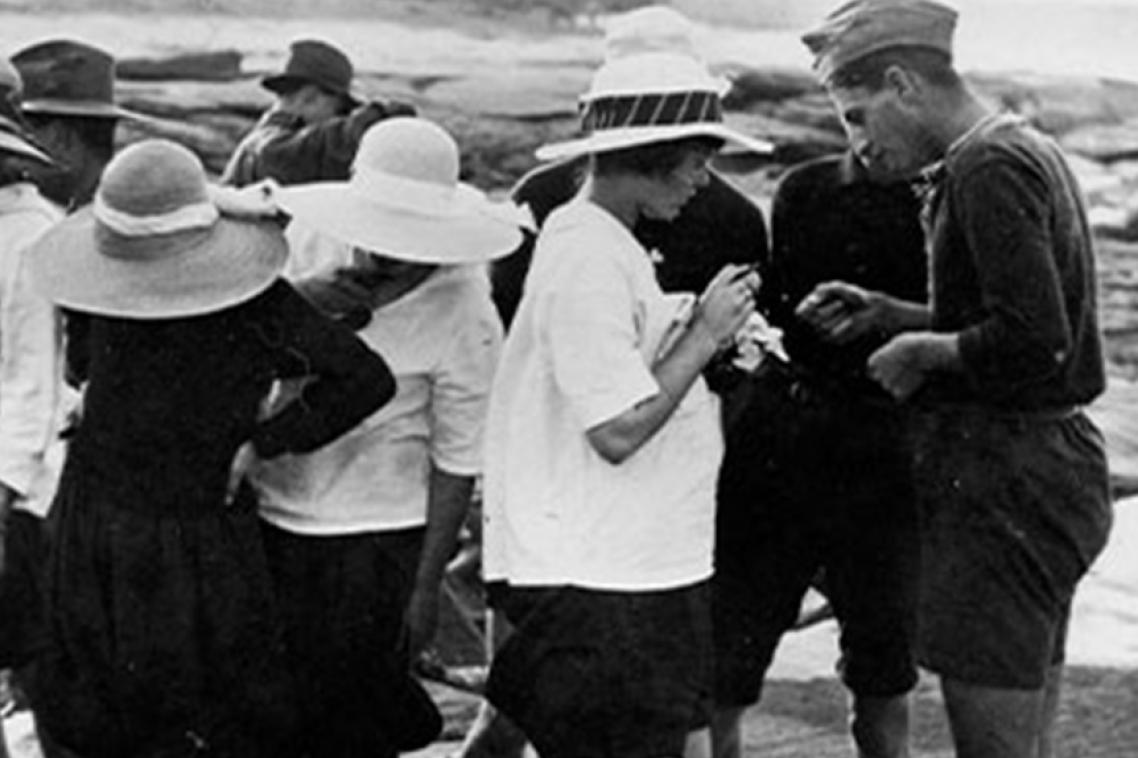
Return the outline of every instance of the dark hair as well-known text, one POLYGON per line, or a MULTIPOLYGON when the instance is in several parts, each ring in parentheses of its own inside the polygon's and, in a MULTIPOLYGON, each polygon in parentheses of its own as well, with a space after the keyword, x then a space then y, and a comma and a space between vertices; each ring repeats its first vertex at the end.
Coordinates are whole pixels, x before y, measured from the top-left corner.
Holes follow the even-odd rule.
POLYGON ((724 144, 722 139, 706 136, 691 137, 597 153, 593 155, 593 172, 599 176, 609 176, 619 174, 630 174, 657 177, 666 176, 679 167, 689 153, 696 152, 714 153, 724 144))
POLYGON ((833 88, 865 88, 871 91, 880 90, 884 84, 885 73, 890 67, 897 66, 910 70, 937 87, 952 88, 961 85, 961 78, 952 65, 952 57, 946 52, 935 48, 920 46, 896 46, 885 48, 857 59, 835 71, 826 83, 833 88))

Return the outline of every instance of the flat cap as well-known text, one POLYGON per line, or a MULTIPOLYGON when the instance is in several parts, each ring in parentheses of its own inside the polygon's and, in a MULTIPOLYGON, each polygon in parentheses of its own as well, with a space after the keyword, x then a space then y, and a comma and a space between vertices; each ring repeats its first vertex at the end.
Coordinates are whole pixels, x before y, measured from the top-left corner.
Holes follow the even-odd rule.
POLYGON ((894 46, 913 46, 937 49, 951 56, 953 35, 958 15, 954 9, 931 0, 852 0, 833 11, 820 26, 804 35, 801 39, 815 57, 814 68, 824 82, 841 68, 872 53, 894 46))

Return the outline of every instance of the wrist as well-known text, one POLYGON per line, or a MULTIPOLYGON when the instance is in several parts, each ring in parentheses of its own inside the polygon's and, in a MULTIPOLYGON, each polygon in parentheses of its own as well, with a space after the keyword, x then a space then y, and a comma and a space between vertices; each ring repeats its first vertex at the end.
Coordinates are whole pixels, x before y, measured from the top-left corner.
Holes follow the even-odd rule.
POLYGON ((959 357, 958 338, 956 334, 947 334, 927 333, 922 343, 922 348, 920 352, 920 362, 925 370, 954 370, 959 363, 959 357))

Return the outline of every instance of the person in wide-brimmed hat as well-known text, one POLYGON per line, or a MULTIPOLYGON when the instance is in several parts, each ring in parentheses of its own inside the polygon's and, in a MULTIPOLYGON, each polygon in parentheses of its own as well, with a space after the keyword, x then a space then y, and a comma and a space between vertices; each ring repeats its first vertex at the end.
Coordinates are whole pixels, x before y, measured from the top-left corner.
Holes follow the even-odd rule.
POLYGON ((330 43, 316 39, 300 39, 291 43, 288 60, 281 72, 264 77, 260 83, 276 96, 276 102, 237 147, 222 174, 223 183, 240 187, 269 178, 283 184, 346 179, 361 134, 373 123, 393 115, 411 115, 415 110, 409 105, 363 98, 355 93, 353 87, 354 68, 347 55, 330 43))
POLYGON ((107 167, 92 206, 73 214, 37 241, 29 255, 34 282, 56 304, 88 315, 91 327, 82 348, 89 352, 82 419, 68 446, 64 475, 52 506, 55 525, 47 574, 48 639, 32 685, 38 726, 54 742, 83 756, 152 756, 208 752, 220 755, 271 756, 290 754, 299 688, 281 657, 279 614, 265 564, 252 490, 240 480, 248 461, 319 448, 372 413, 392 395, 395 384, 383 360, 346 329, 323 317, 280 278, 288 247, 275 223, 230 217, 211 200, 202 164, 190 151, 167 140, 145 140, 123 150, 107 167), (265 418, 261 411, 274 379, 306 376, 303 399, 265 418))
POLYGON ((522 237, 515 216, 492 204, 480 191, 459 181, 460 150, 442 127, 421 118, 398 117, 375 124, 363 135, 349 181, 286 187, 275 192, 276 201, 289 216, 295 286, 325 312, 353 324, 364 341, 387 358, 399 388, 390 404, 335 442, 311 454, 263 463, 255 475, 278 592, 294 610, 289 623, 297 665, 313 686, 302 732, 321 756, 388 755, 435 736, 416 732, 416 724, 385 717, 393 686, 381 669, 385 663, 403 670, 434 639, 444 568, 454 551, 481 462, 482 429, 489 389, 499 353, 502 329, 490 299, 485 262, 514 250, 522 237), (353 576, 350 590, 341 584, 345 575, 353 576))
POLYGON ((80 207, 90 201, 102 170, 113 154, 115 126, 121 118, 139 118, 138 114, 116 105, 114 97, 115 60, 110 54, 92 45, 69 39, 56 39, 33 44, 15 53, 10 59, 24 82, 19 101, 20 112, 31 126, 34 134, 55 159, 57 165, 37 171, 34 178, 37 184, 47 197, 68 210, 80 207))
POLYGON ((522 730, 542 756, 683 755, 686 747, 708 749, 711 674, 709 596, 716 475, 723 447, 718 408, 700 374, 753 312, 758 275, 745 266, 726 265, 699 295, 663 295, 656 280, 650 254, 631 232, 642 217, 671 221, 708 182, 708 161, 728 140, 747 150, 770 148, 723 125, 719 97, 723 87, 681 37, 671 38, 631 26, 598 69, 583 103, 584 136, 540 149, 539 156, 589 155, 586 181, 578 196, 545 219, 492 389, 485 448, 484 499, 484 575, 502 589, 498 606, 517 629, 492 659, 487 698, 522 730))

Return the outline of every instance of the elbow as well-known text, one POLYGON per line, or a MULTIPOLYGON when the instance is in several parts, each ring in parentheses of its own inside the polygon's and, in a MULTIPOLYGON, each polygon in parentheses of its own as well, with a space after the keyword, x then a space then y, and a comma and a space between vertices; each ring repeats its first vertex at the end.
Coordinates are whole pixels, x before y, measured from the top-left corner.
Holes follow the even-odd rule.
POLYGON ((594 451, 609 464, 620 465, 634 454, 639 448, 639 444, 634 440, 611 429, 601 427, 587 431, 587 438, 594 451))

